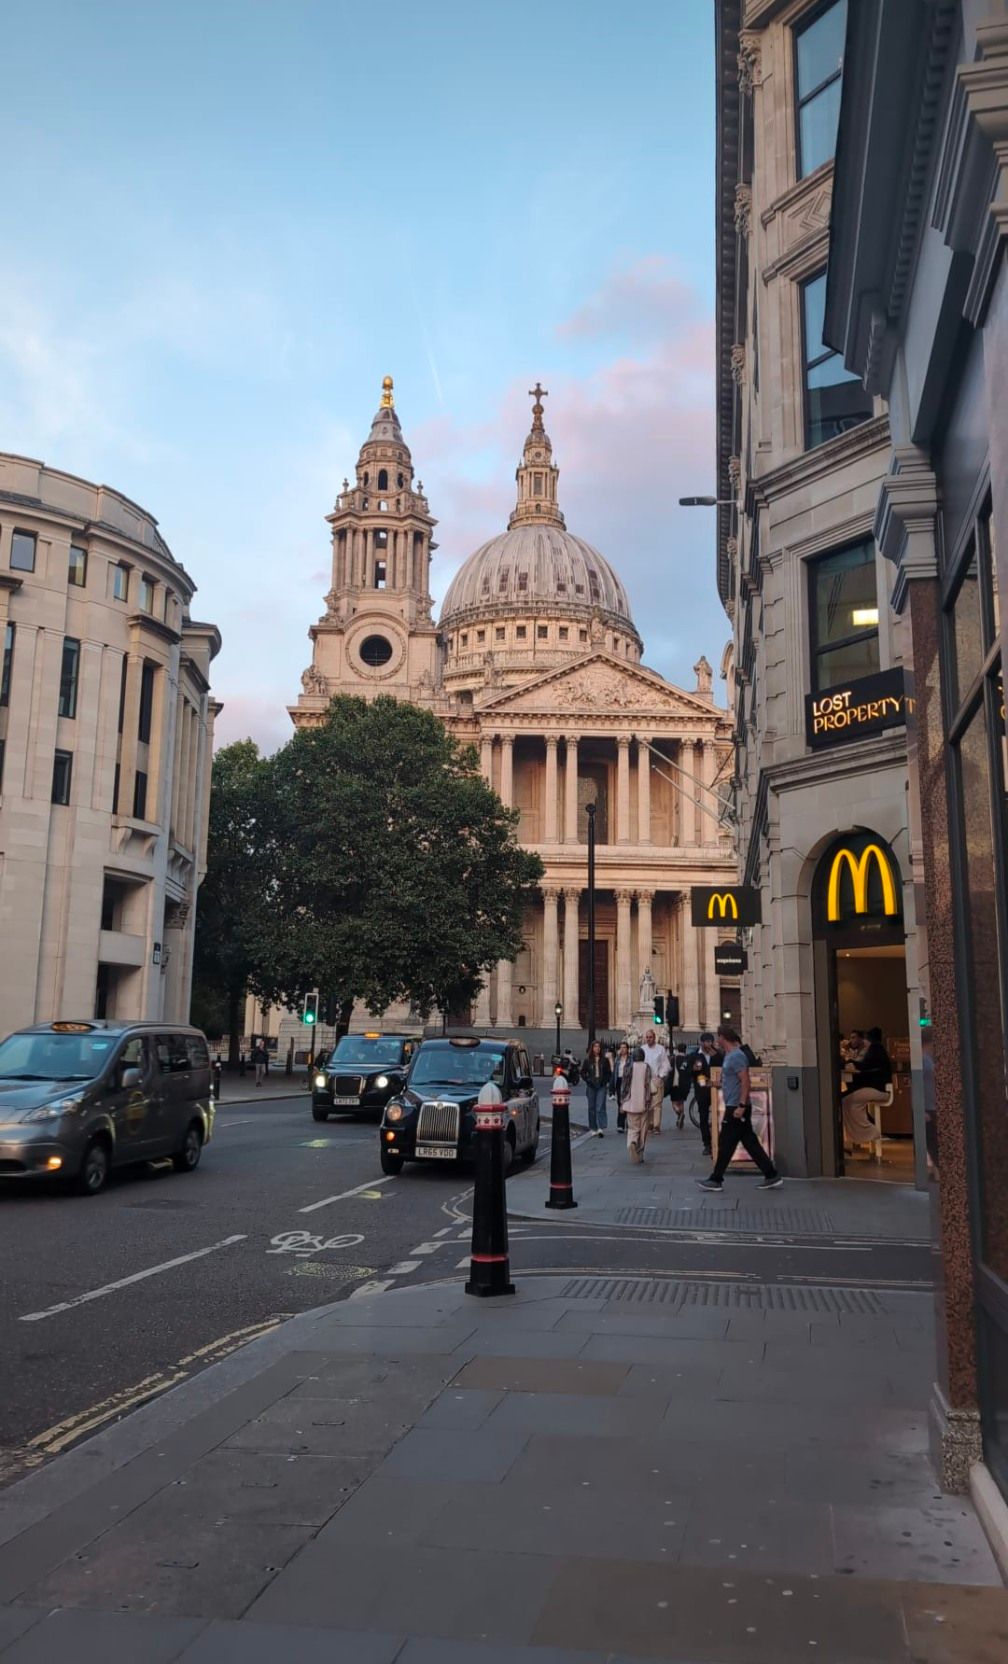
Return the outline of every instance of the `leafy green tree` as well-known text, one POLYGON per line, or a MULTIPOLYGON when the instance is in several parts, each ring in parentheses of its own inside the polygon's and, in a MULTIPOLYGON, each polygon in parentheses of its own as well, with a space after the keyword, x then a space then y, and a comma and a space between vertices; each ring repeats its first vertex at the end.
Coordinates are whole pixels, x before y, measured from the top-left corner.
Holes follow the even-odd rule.
POLYGON ((445 1009, 474 999, 489 969, 501 958, 513 958, 522 946, 522 915, 544 870, 538 857, 520 848, 516 835, 518 815, 506 809, 479 774, 475 752, 457 745, 434 714, 385 696, 371 701, 339 696, 318 728, 301 729, 270 761, 258 857, 269 876, 265 903, 255 913, 252 985, 260 996, 295 1008, 313 987, 338 1005, 345 1021, 356 1000, 378 1013, 397 1000, 407 1000, 425 1017, 436 1004, 445 1009))
POLYGON ((266 902, 266 887, 261 856, 265 794, 269 779, 268 768, 253 740, 247 739, 219 749, 213 759, 206 875, 198 893, 192 1010, 194 1021, 212 1033, 227 1033, 229 1064, 237 1064, 243 1000, 254 980, 260 936, 259 917, 266 902))

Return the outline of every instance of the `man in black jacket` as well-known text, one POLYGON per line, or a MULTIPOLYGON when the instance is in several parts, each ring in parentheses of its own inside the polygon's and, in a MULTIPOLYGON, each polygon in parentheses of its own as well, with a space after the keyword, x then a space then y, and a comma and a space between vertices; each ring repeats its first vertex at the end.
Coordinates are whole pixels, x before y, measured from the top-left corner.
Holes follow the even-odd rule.
POLYGON ((710 1116, 711 1102, 711 1069, 721 1067, 722 1055, 717 1048, 713 1034, 707 1032, 701 1035, 698 1048, 689 1054, 686 1061, 687 1076, 691 1082, 695 1102, 698 1110, 703 1148, 706 1154, 712 1155, 710 1116))

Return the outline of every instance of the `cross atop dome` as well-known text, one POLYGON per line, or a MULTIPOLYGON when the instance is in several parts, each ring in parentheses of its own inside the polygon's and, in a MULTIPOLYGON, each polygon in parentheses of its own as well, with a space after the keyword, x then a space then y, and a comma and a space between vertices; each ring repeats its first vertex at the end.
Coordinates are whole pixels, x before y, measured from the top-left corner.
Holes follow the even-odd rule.
POLYGON ((543 399, 549 395, 537 378, 536 386, 528 392, 533 401, 532 426, 525 443, 522 460, 516 472, 518 495, 516 506, 508 522, 509 528, 524 524, 538 524, 564 527, 565 522, 557 504, 558 469, 552 460, 552 446, 543 424, 543 399))

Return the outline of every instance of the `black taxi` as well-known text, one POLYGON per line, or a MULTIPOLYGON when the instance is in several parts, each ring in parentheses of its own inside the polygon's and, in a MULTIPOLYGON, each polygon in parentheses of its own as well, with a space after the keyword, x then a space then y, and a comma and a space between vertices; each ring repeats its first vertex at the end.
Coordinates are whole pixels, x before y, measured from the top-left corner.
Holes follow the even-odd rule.
POLYGON ((540 1132, 539 1106, 526 1047, 521 1042, 465 1036, 426 1040, 413 1058, 403 1089, 390 1098, 383 1115, 379 1132, 381 1169, 385 1174, 399 1174, 405 1161, 466 1159, 472 1152, 475 1108, 481 1087, 492 1080, 501 1092, 505 1114, 505 1166, 509 1167, 517 1156, 529 1164, 536 1158, 540 1132))
POLYGON ((411 1060, 420 1043, 416 1036, 370 1031, 342 1036, 322 1067, 312 1075, 312 1113, 315 1121, 325 1122, 333 1111, 349 1114, 370 1115, 377 1119, 391 1098, 401 1090, 411 1060))

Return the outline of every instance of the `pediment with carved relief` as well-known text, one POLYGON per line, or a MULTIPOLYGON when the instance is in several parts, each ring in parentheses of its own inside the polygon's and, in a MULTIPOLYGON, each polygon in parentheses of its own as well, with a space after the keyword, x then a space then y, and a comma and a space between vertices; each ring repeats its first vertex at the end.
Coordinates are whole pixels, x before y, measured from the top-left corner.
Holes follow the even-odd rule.
POLYGON ((481 704, 481 711, 498 715, 581 713, 586 715, 623 714, 660 714, 664 719, 676 714, 694 723, 698 716, 723 716, 711 702, 673 686, 652 671, 622 664, 606 654, 597 654, 586 662, 548 674, 520 688, 508 690, 481 704))

